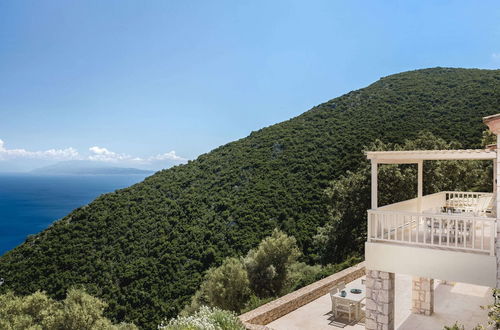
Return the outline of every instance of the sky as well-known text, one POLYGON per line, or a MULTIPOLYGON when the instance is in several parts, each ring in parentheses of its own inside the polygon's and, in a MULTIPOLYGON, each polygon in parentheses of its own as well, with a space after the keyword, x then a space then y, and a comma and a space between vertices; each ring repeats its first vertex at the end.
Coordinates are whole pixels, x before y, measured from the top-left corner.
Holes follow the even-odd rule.
POLYGON ((118 165, 157 169, 184 162, 221 145, 246 136, 251 132, 298 115, 316 105, 355 89, 363 88, 384 76, 404 71, 437 66, 494 69, 500 67, 500 4, 496 1, 220 1, 130 1, 124 0, 68 1, 2 0, 0 4, 0 171, 22 171, 59 161, 79 159, 118 165))

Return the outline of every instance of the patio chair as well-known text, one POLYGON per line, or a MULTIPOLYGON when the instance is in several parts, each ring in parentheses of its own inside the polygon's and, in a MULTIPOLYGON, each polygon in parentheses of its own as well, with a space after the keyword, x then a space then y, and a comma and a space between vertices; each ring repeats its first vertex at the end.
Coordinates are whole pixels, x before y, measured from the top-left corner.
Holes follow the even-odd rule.
POLYGON ((334 297, 332 298, 333 306, 333 311, 332 311, 335 318, 336 319, 338 318, 339 313, 344 313, 348 315, 349 323, 350 321, 351 323, 353 314, 356 315, 356 304, 354 304, 350 302, 343 299, 339 299, 338 297, 334 297))
POLYGON ((335 315, 335 299, 336 299, 334 295, 338 292, 338 290, 335 286, 330 292, 331 302, 332 303, 331 310, 333 315, 335 315))
POLYGON ((339 291, 340 291, 344 289, 345 289, 345 282, 339 282, 336 286, 339 291))

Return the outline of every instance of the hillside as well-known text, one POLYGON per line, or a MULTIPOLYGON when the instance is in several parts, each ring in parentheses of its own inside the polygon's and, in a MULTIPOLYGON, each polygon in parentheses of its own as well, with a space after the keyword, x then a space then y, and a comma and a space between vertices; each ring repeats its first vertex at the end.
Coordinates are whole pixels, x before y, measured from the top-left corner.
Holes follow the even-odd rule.
MULTIPOLYGON (((57 298, 62 298, 68 287, 81 284, 92 294, 102 298, 110 304, 107 315, 115 321, 132 322, 146 328, 154 328, 162 318, 175 316, 196 290, 206 269, 221 262, 224 257, 244 254, 277 226, 295 237, 308 260, 313 260, 315 252, 311 244, 313 236, 326 219, 326 201, 324 190, 328 182, 357 167, 362 155, 362 147, 377 138, 387 142, 401 143, 425 128, 443 139, 460 141, 464 147, 478 147, 484 127, 481 117, 500 112, 500 70, 452 69, 436 68, 401 73, 383 78, 367 87, 344 95, 317 106, 297 117, 252 133, 247 137, 220 147, 186 164, 158 172, 136 185, 100 197, 87 206, 80 208, 0 258, 0 276, 6 280, 0 291, 13 290, 18 293, 30 293, 40 289, 57 298)), ((338 255, 341 261, 347 255, 338 255)))

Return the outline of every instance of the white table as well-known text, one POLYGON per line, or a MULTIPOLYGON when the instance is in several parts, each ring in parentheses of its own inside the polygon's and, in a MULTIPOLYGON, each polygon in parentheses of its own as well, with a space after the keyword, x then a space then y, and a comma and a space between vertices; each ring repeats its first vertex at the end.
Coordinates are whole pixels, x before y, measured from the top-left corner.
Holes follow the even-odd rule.
POLYGON ((356 317, 355 315, 356 321, 360 319, 361 302, 366 298, 366 290, 365 285, 362 284, 362 280, 366 277, 362 277, 352 282, 348 283, 344 289, 342 289, 346 291, 346 296, 344 297, 341 296, 341 290, 332 296, 337 300, 352 303, 356 305, 356 317), (358 294, 352 293, 350 289, 360 289, 362 292, 358 294))

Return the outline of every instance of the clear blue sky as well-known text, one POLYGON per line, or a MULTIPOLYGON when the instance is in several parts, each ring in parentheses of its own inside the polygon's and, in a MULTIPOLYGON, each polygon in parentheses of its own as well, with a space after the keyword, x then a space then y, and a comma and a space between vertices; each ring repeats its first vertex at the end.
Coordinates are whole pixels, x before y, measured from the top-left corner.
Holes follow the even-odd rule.
POLYGON ((245 136, 252 131, 293 117, 320 103, 371 83, 383 76, 403 71, 436 66, 478 68, 498 68, 500 64, 500 3, 496 1, 160 1, 11 1, 0 1, 0 140, 0 163, 17 164, 23 161, 54 158, 63 159, 75 151, 79 157, 140 158, 144 160, 173 150, 178 157, 191 159, 220 145, 245 136))

